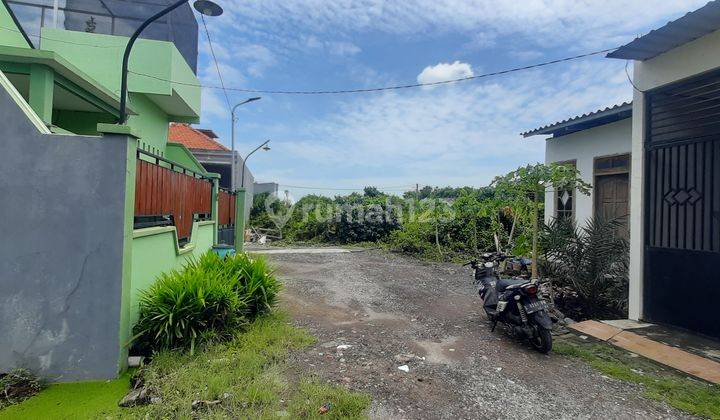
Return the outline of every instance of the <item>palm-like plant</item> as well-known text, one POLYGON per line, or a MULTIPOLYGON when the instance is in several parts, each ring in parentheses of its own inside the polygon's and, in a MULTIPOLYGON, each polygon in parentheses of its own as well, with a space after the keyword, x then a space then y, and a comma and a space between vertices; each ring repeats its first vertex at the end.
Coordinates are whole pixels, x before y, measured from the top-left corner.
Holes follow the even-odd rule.
POLYGON ((619 233, 624 221, 618 219, 606 220, 596 217, 588 221, 585 227, 578 229, 571 220, 555 220, 545 226, 541 238, 544 257, 542 263, 544 276, 553 279, 557 286, 570 286, 578 295, 585 317, 627 316, 629 244, 619 233))

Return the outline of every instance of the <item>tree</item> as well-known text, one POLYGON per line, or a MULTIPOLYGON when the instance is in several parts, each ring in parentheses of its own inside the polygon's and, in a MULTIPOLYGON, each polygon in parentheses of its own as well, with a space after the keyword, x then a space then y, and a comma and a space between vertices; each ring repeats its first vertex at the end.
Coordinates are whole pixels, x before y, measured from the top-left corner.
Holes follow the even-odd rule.
POLYGON ((539 212, 541 203, 540 199, 548 188, 561 189, 573 189, 585 195, 589 194, 591 186, 581 178, 577 169, 573 166, 552 163, 548 165, 538 164, 521 167, 503 176, 498 177, 492 182, 499 194, 508 196, 518 205, 522 203, 529 203, 532 210, 532 278, 538 278, 537 262, 538 258, 539 212))

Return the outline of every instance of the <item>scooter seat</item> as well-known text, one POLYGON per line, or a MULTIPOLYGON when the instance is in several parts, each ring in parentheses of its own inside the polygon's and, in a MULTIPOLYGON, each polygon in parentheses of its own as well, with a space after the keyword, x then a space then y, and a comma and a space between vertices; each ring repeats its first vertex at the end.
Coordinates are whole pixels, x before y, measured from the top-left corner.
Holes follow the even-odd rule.
POLYGON ((517 279, 503 278, 496 281, 496 289, 500 292, 504 291, 509 287, 515 285, 520 285, 529 283, 529 280, 517 279))

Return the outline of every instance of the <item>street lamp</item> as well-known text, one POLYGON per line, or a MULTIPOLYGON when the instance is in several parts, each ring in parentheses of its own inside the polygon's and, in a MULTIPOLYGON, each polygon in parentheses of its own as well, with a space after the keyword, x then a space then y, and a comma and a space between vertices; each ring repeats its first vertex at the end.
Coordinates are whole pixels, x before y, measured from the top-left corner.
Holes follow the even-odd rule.
POLYGON ((235 113, 238 107, 247 103, 259 100, 262 98, 260 97, 253 97, 247 99, 244 101, 237 104, 232 108, 231 113, 231 154, 232 152, 231 161, 231 171, 230 188, 233 192, 235 188, 235 177, 234 179, 235 171, 235 124, 236 120, 235 113))
MULTIPOLYGON (((129 59, 132 48, 136 40, 144 29, 156 20, 174 10, 187 2, 189 0, 180 0, 167 7, 143 22, 131 36, 126 46, 123 57, 121 79, 120 106, 118 124, 125 124, 127 120, 126 99, 127 101, 127 83, 129 59)), ((207 16, 218 16, 223 13, 223 9, 218 5, 209 0, 196 0, 193 5, 196 10, 200 13, 207 16)))
POLYGON ((251 152, 243 159, 242 171, 241 180, 241 188, 244 188, 244 178, 245 166, 247 161, 250 156, 258 150, 262 148, 265 152, 270 150, 270 148, 267 144, 271 141, 270 140, 266 140, 266 141, 257 147, 251 152))

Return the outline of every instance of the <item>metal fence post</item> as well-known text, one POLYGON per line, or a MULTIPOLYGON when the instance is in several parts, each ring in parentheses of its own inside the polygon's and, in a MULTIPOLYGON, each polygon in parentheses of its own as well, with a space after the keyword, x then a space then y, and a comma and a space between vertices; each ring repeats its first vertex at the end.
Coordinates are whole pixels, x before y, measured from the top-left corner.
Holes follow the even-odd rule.
POLYGON ((236 199, 235 235, 234 244, 236 252, 242 252, 244 243, 245 213, 245 200, 246 191, 243 187, 236 190, 236 199))
POLYGON ((213 245, 217 245, 218 243, 219 216, 219 174, 216 178, 212 172, 210 175, 212 183, 211 204, 211 218, 215 223, 213 231, 213 245))

